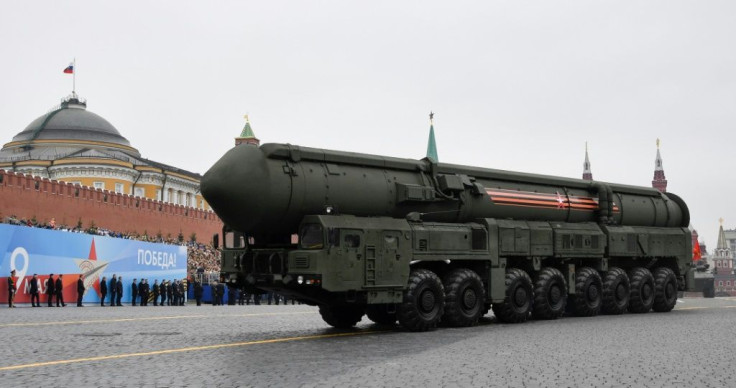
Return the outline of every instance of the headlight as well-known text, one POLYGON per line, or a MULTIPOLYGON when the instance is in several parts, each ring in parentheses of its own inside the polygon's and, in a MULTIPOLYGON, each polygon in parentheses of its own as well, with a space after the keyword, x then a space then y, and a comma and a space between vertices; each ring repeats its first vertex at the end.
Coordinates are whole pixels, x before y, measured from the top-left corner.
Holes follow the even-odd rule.
POLYGON ((297 277, 297 283, 301 285, 302 283, 303 285, 304 280, 303 275, 302 277, 301 275, 297 277))

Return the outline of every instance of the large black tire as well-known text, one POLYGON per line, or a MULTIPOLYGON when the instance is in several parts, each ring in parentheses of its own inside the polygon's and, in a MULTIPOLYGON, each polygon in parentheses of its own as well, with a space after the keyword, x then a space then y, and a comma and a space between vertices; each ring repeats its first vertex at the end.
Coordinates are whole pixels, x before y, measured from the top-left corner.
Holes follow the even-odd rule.
POLYGON ((629 311, 633 313, 646 313, 651 309, 654 302, 654 279, 651 273, 648 269, 640 267, 636 267, 629 272, 630 284, 630 292, 629 311))
POLYGON ((445 293, 445 305, 442 323, 452 327, 464 327, 476 325, 481 316, 484 314, 485 293, 482 281, 479 275, 470 269, 461 268, 453 271, 446 275, 443 282, 445 293))
POLYGON ((567 287, 564 277, 560 271, 552 267, 545 267, 537 274, 534 285, 534 299, 532 312, 532 316, 536 319, 556 319, 560 317, 564 314, 567 300, 567 287))
POLYGON ((508 268, 505 277, 505 300, 501 303, 494 303, 492 306, 493 311, 498 320, 505 323, 521 323, 526 321, 531 313, 533 294, 532 281, 528 274, 523 270, 515 268, 508 268))
POLYGON ((377 324, 384 325, 391 325, 395 324, 397 319, 396 312, 396 308, 394 305, 380 304, 373 304, 366 307, 366 314, 368 318, 372 321, 377 324))
POLYGON ((445 294, 442 283, 438 276, 432 271, 424 269, 416 269, 411 271, 409 278, 408 287, 404 294, 403 302, 397 306, 397 317, 401 326, 411 331, 427 331, 435 328, 443 315, 445 294))
POLYGON ((580 316, 595 316, 599 314, 602 306, 602 281, 598 272, 592 268, 588 267, 583 267, 577 271, 575 287, 576 291, 573 300, 573 304, 575 315, 580 316))
POLYGON ((354 326, 361 320, 365 310, 364 306, 352 305, 331 306, 327 305, 319 305, 319 311, 321 316, 326 323, 336 328, 342 328, 340 329, 350 328, 354 326))
POLYGON ((678 296, 678 287, 676 275, 672 269, 664 267, 661 267, 656 269, 653 275, 654 279, 655 294, 653 307, 652 307, 655 312, 668 312, 672 310, 676 304, 678 296))
POLYGON ((615 267, 610 267, 603 280, 603 289, 602 298, 603 304, 602 309, 605 314, 614 315, 622 314, 627 311, 630 298, 630 281, 628 276, 623 269, 615 267))

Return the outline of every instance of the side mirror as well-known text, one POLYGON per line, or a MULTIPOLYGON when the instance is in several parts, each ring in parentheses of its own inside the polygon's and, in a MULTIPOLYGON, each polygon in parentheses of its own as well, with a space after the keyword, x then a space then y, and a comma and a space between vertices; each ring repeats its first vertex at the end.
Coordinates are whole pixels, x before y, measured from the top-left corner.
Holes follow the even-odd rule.
POLYGON ((219 248, 219 234, 217 233, 215 234, 214 234, 212 239, 214 248, 217 249, 219 248))

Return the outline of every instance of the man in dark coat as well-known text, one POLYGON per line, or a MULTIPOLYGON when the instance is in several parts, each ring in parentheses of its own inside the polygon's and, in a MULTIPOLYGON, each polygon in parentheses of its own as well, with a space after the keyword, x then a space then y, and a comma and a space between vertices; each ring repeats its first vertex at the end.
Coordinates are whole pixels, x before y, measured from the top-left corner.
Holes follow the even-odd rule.
POLYGON ((172 282, 167 280, 167 289, 168 301, 168 305, 171 306, 174 301, 173 298, 173 289, 172 282))
POLYGON ((113 274, 109 284, 110 300, 110 306, 114 306, 116 305, 117 297, 116 298, 117 292, 117 281, 116 276, 117 275, 113 274))
POLYGON ((31 297, 32 307, 40 307, 39 287, 37 275, 35 273, 30 281, 30 291, 31 297))
POLYGON ((120 276, 117 281, 116 286, 117 295, 116 296, 116 306, 122 306, 121 301, 123 294, 123 289, 122 276, 120 276))
POLYGON ((218 293, 218 286, 217 281, 212 281, 210 284, 212 303, 213 306, 216 306, 219 300, 218 293))
POLYGON ((143 306, 147 306, 150 288, 147 279, 142 279, 140 284, 139 282, 139 291, 141 296, 141 300, 140 305, 143 306))
POLYGON ((167 292, 166 285, 166 281, 162 279, 161 282, 160 286, 161 302, 161 306, 164 306, 167 299, 167 292))
POLYGON ((11 308, 15 307, 14 303, 14 299, 16 292, 16 286, 14 277, 15 277, 16 270, 12 269, 14 270, 11 270, 10 275, 8 278, 8 298, 9 308, 11 308))
POLYGON ((186 291, 185 280, 181 280, 178 285, 179 289, 179 306, 183 306, 185 305, 186 291))
POLYGON ((46 284, 46 293, 48 297, 47 304, 48 302, 48 307, 53 307, 52 302, 55 295, 55 282, 53 276, 53 274, 50 274, 46 284))
POLYGON ((56 299, 56 303, 57 307, 65 307, 66 305, 63 299, 63 285, 62 274, 59 274, 56 280, 55 285, 56 299))
POLYGON ((196 306, 201 306, 201 302, 203 293, 203 289, 202 285, 200 281, 195 279, 194 284, 194 295, 196 302, 196 306))
POLYGON ((107 280, 105 276, 103 276, 101 281, 100 282, 100 291, 101 295, 100 299, 101 307, 105 307, 104 303, 107 293, 108 288, 107 287, 107 280))
MULTIPOLYGON (((139 286, 136 282, 137 279, 134 278, 132 284, 132 306, 136 306, 136 300, 138 296, 139 290, 139 286)), ((142 279, 141 282, 142 284, 142 279)), ((142 306, 142 301, 141 304, 142 306)))
POLYGON ((173 296, 172 305, 174 306, 178 306, 179 304, 179 289, 178 280, 174 280, 172 284, 172 290, 173 296))
POLYGON ((217 292, 218 298, 218 305, 222 306, 224 304, 225 286, 224 282, 221 281, 217 286, 218 294, 217 292))
POLYGON ((158 306, 158 301, 160 292, 159 287, 158 281, 156 278, 152 287, 153 297, 153 304, 154 306, 158 306))
POLYGON ((80 273, 77 283, 77 307, 84 307, 82 303, 82 301, 85 291, 84 279, 84 275, 80 273))

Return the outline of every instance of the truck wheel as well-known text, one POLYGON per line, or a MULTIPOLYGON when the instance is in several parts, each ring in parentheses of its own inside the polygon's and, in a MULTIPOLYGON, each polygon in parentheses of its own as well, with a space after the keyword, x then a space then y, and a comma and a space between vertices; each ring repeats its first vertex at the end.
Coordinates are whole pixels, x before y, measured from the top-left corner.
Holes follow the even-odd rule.
POLYGON ((354 326, 361 320, 364 313, 364 306, 348 305, 336 306, 320 305, 319 310, 321 316, 326 323, 336 328, 350 328, 354 326))
POLYGON ((404 294, 403 302, 397 306, 397 317, 400 324, 409 331, 426 331, 435 328, 443 314, 445 296, 443 286, 439 278, 434 272, 424 269, 417 269, 411 271, 409 278, 408 287, 404 294))
POLYGON ((532 314, 535 319, 556 319, 564 314, 567 300, 567 289, 564 277, 560 271, 552 267, 545 267, 536 276, 532 314))
POLYGON ((611 267, 606 273, 603 283, 603 312, 606 314, 615 315, 622 314, 627 310, 630 297, 630 286, 629 277, 623 269, 615 267, 611 267))
POLYGON ((396 316, 396 310, 393 305, 381 304, 374 304, 366 306, 366 314, 368 318, 372 321, 377 324, 384 325, 394 325, 397 319, 396 316), (393 311, 389 311, 391 307, 393 311))
POLYGON ((531 311, 533 293, 531 277, 523 270, 515 268, 511 268, 507 270, 505 277, 505 285, 506 289, 504 302, 500 303, 494 303, 492 306, 493 311, 498 320, 505 323, 521 323, 527 320, 531 311))
POLYGON ((677 286, 677 280, 675 274, 670 268, 660 267, 655 270, 654 275, 654 297, 653 310, 656 312, 668 312, 672 310, 676 304, 678 295, 677 286))
POLYGON ((629 311, 633 313, 646 313, 651 309, 654 302, 654 280, 652 274, 647 268, 637 267, 630 271, 629 276, 631 280, 630 287, 630 292, 629 311))
POLYGON ((577 271, 575 287, 576 291, 574 296, 573 305, 576 316, 595 316, 599 314, 602 304, 602 281, 598 272, 592 268, 588 267, 584 267, 577 271))
POLYGON ((442 323, 454 327, 463 327, 475 325, 483 314, 484 310, 485 294, 482 281, 477 273, 469 269, 461 268, 450 272, 445 278, 443 283, 445 291, 445 308, 442 323))

